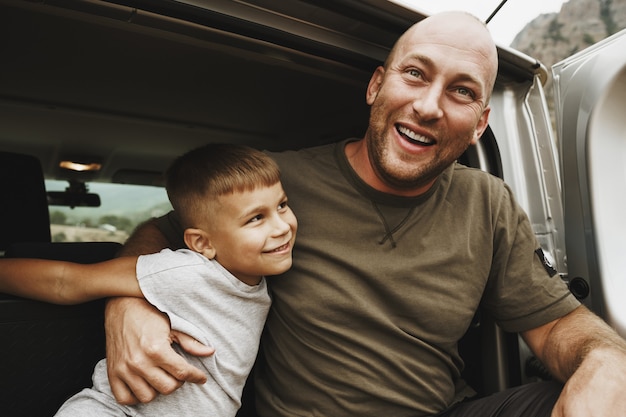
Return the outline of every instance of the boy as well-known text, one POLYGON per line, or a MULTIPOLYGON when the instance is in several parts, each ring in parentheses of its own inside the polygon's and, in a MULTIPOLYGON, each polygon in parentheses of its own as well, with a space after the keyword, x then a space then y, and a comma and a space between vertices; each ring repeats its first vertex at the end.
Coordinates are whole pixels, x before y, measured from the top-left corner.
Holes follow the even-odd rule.
POLYGON ((173 327, 216 349, 212 356, 200 358, 180 353, 193 363, 204 368, 209 377, 205 384, 185 384, 172 395, 162 396, 149 403, 129 407, 118 404, 111 393, 106 371, 106 360, 99 361, 94 371, 93 388, 84 390, 69 399, 58 412, 56 416, 149 415, 171 415, 234 416, 240 406, 243 387, 256 357, 260 335, 271 303, 263 276, 281 274, 291 267, 291 255, 297 228, 296 218, 288 206, 277 165, 262 152, 244 146, 228 145, 207 145, 179 157, 168 170, 166 180, 168 196, 185 229, 184 240, 190 250, 167 250, 151 255, 119 258, 98 264, 86 265, 44 260, 0 259, 0 291, 59 304, 72 304, 102 297, 122 295, 144 297, 169 317, 173 327))

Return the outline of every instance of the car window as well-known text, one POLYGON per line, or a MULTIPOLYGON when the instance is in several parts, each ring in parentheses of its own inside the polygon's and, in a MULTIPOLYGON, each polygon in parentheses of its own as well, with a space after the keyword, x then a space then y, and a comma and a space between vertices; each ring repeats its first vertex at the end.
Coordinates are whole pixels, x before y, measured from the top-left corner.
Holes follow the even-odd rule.
MULTIPOLYGON (((49 206, 52 242, 113 241, 124 243, 137 225, 150 218, 160 216, 172 209, 164 187, 130 185, 126 184, 90 183, 88 187, 88 191, 99 195, 101 203, 99 207, 72 207, 53 205, 49 206)), ((68 185, 66 181, 46 180, 46 191, 64 191, 68 185)))

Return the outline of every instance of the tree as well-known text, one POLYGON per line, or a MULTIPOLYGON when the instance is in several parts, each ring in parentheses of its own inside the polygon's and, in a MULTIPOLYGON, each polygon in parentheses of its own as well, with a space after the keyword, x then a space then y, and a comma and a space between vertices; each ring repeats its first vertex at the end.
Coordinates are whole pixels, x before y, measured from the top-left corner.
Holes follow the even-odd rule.
POLYGON ((57 224, 62 225, 66 224, 67 218, 66 214, 60 211, 56 210, 50 213, 50 223, 53 224, 57 224))

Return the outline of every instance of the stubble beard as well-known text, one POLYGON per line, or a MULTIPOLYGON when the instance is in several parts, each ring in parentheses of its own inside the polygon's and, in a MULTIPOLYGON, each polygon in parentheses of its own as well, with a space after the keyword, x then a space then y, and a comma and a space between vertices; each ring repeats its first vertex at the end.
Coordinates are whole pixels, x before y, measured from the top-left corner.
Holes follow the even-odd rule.
POLYGON ((387 136, 387 128, 390 124, 392 130, 396 127, 385 119, 375 115, 387 114, 382 103, 374 103, 370 110, 370 127, 366 135, 366 140, 371 167, 381 181, 391 187, 404 192, 421 188, 431 183, 463 154, 471 142, 472 133, 468 133, 466 140, 450 141, 439 138, 441 143, 430 159, 422 161, 410 160, 411 155, 407 155, 405 160, 400 156, 393 156, 390 150, 392 138, 387 136))
POLYGON ((438 152, 430 159, 426 161, 418 161, 402 160, 391 155, 390 148, 387 144, 389 139, 383 135, 372 132, 373 134, 369 136, 367 144, 372 168, 381 181, 393 188, 403 191, 408 191, 421 188, 431 183, 448 167, 459 157, 459 156, 444 158, 438 152))

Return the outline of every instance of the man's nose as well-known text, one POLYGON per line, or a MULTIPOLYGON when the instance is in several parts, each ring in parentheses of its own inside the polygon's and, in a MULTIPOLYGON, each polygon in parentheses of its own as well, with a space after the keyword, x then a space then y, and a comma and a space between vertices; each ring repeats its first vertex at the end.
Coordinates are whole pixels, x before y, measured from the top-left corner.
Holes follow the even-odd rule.
POLYGON ((413 109, 421 121, 429 121, 438 119, 443 116, 442 102, 444 98, 444 94, 443 89, 436 85, 430 85, 420 90, 418 96, 413 101, 413 109))

